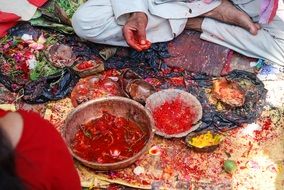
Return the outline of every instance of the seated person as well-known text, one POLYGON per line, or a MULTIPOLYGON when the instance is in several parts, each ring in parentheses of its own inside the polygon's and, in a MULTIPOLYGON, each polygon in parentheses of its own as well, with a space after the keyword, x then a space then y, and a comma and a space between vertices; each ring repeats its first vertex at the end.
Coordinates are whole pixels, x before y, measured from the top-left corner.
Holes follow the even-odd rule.
POLYGON ((77 35, 89 41, 97 43, 121 46, 129 46, 139 51, 145 50, 150 47, 150 43, 170 41, 181 33, 185 29, 193 29, 202 31, 201 38, 230 48, 249 57, 262 58, 281 66, 284 66, 284 31, 283 14, 284 10, 283 1, 279 0, 279 8, 276 15, 271 23, 262 25, 258 24, 260 8, 262 0, 233 0, 230 2, 227 0, 214 0, 210 2, 201 1, 171 0, 135 0, 131 1, 125 0, 89 0, 85 4, 81 5, 72 18, 72 24, 77 35))
POLYGON ((74 165, 72 158, 63 140, 60 135, 52 125, 48 121, 43 119, 37 113, 23 111, 13 112, 7 112, 0 109, 0 189, 11 189, 16 190, 21 189, 42 190, 40 189, 49 190, 79 190, 81 189, 79 177, 74 165))

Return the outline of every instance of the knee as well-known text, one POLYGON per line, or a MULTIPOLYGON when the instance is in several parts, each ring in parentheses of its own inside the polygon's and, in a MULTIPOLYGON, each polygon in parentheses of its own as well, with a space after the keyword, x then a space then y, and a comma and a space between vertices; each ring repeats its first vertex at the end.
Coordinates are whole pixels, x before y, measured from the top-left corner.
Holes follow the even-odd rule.
POLYGON ((87 28, 85 28, 89 25, 85 22, 84 21, 85 19, 83 18, 85 15, 83 11, 79 10, 77 10, 74 14, 71 20, 72 24, 72 26, 75 32, 78 36, 82 38, 86 38, 87 36, 87 28))
POLYGON ((106 26, 113 15, 112 10, 110 6, 99 6, 84 4, 76 11, 72 18, 72 25, 76 34, 80 37, 86 39, 95 38, 105 31, 106 26))

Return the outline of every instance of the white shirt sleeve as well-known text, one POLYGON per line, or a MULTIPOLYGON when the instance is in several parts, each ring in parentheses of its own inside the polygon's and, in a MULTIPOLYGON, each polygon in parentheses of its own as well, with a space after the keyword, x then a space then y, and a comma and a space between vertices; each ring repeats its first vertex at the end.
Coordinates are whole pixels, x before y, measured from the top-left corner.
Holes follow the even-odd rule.
POLYGON ((113 6, 114 15, 119 25, 124 25, 128 18, 130 14, 130 13, 137 12, 144 12, 146 15, 148 12, 148 1, 146 0, 111 0, 112 8, 113 6))

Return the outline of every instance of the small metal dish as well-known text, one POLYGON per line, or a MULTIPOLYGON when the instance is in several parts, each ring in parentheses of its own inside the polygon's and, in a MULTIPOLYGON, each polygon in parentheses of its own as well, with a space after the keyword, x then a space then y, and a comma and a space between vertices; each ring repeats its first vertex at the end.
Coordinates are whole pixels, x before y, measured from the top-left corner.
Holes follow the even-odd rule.
POLYGON ((196 152, 212 152, 218 148, 223 139, 221 134, 217 132, 210 130, 203 130, 205 131, 196 132, 192 132, 187 135, 185 139, 185 142, 187 146, 191 149, 196 152), (194 137, 198 137, 198 136, 206 134, 208 132, 209 132, 213 135, 213 139, 216 135, 220 135, 221 137, 220 142, 219 140, 218 144, 208 146, 200 147, 195 146, 189 143, 190 142, 191 142, 194 137))
POLYGON ((191 132, 194 131, 199 128, 200 124, 201 124, 200 120, 202 117, 202 107, 199 101, 196 97, 189 93, 185 91, 177 89, 168 89, 166 90, 162 90, 152 94, 146 99, 146 103, 145 107, 152 113, 157 107, 159 107, 168 101, 171 101, 177 98, 180 98, 183 103, 188 106, 192 108, 196 114, 194 118, 192 118, 192 127, 184 132, 172 134, 167 134, 156 127, 155 128, 155 133, 160 136, 167 138, 177 138, 184 137, 191 132))

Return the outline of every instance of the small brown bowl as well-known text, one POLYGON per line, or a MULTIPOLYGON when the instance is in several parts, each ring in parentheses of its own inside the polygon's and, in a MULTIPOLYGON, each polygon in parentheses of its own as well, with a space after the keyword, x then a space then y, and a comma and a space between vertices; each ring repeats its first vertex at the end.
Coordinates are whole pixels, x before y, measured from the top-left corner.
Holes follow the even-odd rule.
POLYGON ((64 44, 55 44, 51 46, 50 46, 45 53, 48 60, 54 66, 58 68, 60 68, 69 67, 73 65, 76 60, 76 57, 72 49, 73 48, 69 46, 64 44))
POLYGON ((212 152, 217 149, 222 141, 222 135, 219 133, 211 130, 203 130, 205 131, 196 132, 192 132, 187 135, 185 139, 185 142, 187 146, 191 149, 196 152, 212 152), (207 146, 203 147, 198 147, 194 146, 189 143, 192 139, 193 138, 207 133, 209 131, 212 133, 213 137, 218 134, 219 135, 221 135, 221 139, 218 144, 214 145, 207 146))
POLYGON ((156 92, 156 91, 155 87, 148 83, 142 79, 135 79, 128 83, 128 84, 126 87, 126 93, 134 100, 144 105, 147 98, 152 94, 156 92))
POLYGON ((76 65, 71 68, 81 77, 85 77, 99 73, 103 71, 104 71, 104 63, 100 60, 98 59, 96 60, 82 61, 82 59, 79 63, 79 61, 76 63, 74 64, 76 65), (88 62, 93 66, 91 66, 87 68, 82 69, 78 68, 79 65, 85 63, 83 62, 88 62))

